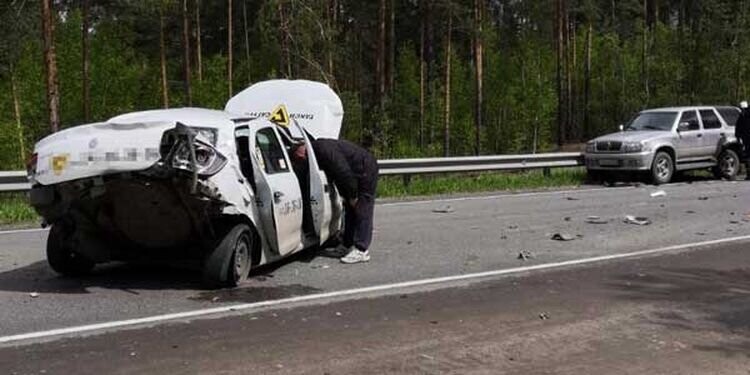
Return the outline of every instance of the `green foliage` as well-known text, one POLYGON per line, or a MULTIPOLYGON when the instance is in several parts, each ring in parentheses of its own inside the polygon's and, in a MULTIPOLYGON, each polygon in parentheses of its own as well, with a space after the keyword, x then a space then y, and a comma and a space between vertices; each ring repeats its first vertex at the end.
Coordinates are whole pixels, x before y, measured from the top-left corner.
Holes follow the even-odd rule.
MULTIPOLYGON (((394 1, 394 41, 390 36, 390 4, 385 19, 385 51, 379 51, 379 1, 329 0, 233 0, 234 93, 256 81, 287 76, 283 45, 288 47, 290 78, 327 81, 340 95, 345 108, 343 137, 366 144, 381 158, 428 157, 442 155, 445 115, 447 11, 453 15, 450 96, 450 155, 474 154, 476 83, 472 41, 477 32, 473 19, 473 1, 437 0, 424 7, 418 1, 394 1), (382 98, 377 95, 376 62, 380 57, 393 81, 382 98), (420 115, 420 52, 425 53, 424 120, 420 115), (395 56, 394 66, 390 66, 391 51, 395 56)), ((745 34, 750 4, 737 0, 705 0, 654 2, 645 16, 642 0, 570 0, 568 11, 572 26, 568 48, 571 58, 572 116, 565 130, 575 143, 612 130, 643 108, 692 104, 730 104, 750 94, 747 82, 750 45, 745 34), (587 24, 593 25, 589 106, 584 105, 587 24), (586 128, 583 123, 586 111, 591 124, 586 128)), ((556 148, 558 108, 555 1, 499 0, 486 2, 483 29, 484 60, 483 97, 480 149, 483 154, 545 152, 556 148)), ((168 83, 171 107, 185 106, 181 2, 169 0, 90 2, 91 121, 102 121, 120 113, 161 107, 159 45, 160 11, 164 12, 168 83)), ((29 1, 13 1, 0 5, 0 169, 21 169, 25 156, 20 152, 48 134, 44 73, 37 4, 29 1), (23 139, 17 129, 10 78, 16 82, 23 139)), ((201 6, 202 82, 196 77, 195 35, 191 36, 194 105, 222 109, 227 99, 227 1, 202 1, 201 6)), ((56 0, 56 42, 63 128, 84 123, 82 96, 81 43, 82 16, 79 1, 56 0)), ((195 0, 189 0, 189 23, 195 31, 195 0)))

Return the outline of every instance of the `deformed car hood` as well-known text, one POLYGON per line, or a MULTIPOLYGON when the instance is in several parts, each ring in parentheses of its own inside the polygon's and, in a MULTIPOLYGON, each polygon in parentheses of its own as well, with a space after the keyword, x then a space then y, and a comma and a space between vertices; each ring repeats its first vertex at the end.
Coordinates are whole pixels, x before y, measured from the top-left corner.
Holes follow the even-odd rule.
POLYGON ((625 131, 621 132, 611 133, 594 139, 593 142, 605 141, 626 142, 639 142, 671 137, 673 133, 666 131, 625 131))
POLYGON ((175 126, 173 121, 119 123, 107 122, 76 126, 51 135, 38 142, 35 149, 37 156, 36 172, 33 177, 38 184, 46 185, 121 172, 146 170, 160 160, 159 147, 163 132, 175 126))

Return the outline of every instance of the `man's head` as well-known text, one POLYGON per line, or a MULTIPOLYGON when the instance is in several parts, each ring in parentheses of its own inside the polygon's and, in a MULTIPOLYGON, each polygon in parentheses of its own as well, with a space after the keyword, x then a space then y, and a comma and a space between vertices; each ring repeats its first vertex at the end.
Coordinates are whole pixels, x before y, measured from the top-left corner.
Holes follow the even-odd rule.
POLYGON ((307 155, 306 148, 304 143, 298 143, 294 145, 291 148, 292 157, 297 160, 305 160, 307 159, 307 155))
POLYGON ((742 108, 744 110, 748 109, 748 103, 747 101, 744 101, 740 102, 740 108, 742 108))

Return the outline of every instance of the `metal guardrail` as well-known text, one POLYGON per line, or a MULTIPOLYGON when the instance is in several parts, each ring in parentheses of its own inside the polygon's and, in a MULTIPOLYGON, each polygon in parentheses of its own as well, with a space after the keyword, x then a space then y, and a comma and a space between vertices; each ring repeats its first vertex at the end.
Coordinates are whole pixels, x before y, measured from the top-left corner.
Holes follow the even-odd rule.
POLYGON ((30 184, 28 183, 27 174, 25 171, 0 171, 0 192, 21 192, 26 191, 30 189, 30 184))
MULTIPOLYGON (((583 155, 579 153, 546 153, 542 154, 514 155, 506 155, 471 157, 432 158, 414 159, 401 159, 379 160, 380 175, 402 175, 406 176, 422 174, 457 173, 492 171, 503 171, 535 169, 545 169, 580 166, 584 165, 583 155)), ((28 191, 30 188, 25 171, 0 171, 0 192, 19 192, 28 191)))

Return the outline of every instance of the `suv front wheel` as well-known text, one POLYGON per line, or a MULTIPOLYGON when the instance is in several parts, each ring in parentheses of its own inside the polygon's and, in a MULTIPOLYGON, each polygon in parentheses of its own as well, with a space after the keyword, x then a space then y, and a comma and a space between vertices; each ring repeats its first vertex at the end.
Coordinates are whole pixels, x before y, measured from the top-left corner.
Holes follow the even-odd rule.
POLYGON ((655 155, 651 169, 651 177, 653 184, 658 185, 665 184, 670 182, 674 173, 674 163, 672 158, 668 152, 660 151, 655 155))
POLYGON ((730 149, 724 149, 719 155, 718 160, 718 164, 713 170, 715 177, 721 179, 734 180, 739 172, 740 166, 740 161, 739 157, 736 152, 730 149))

